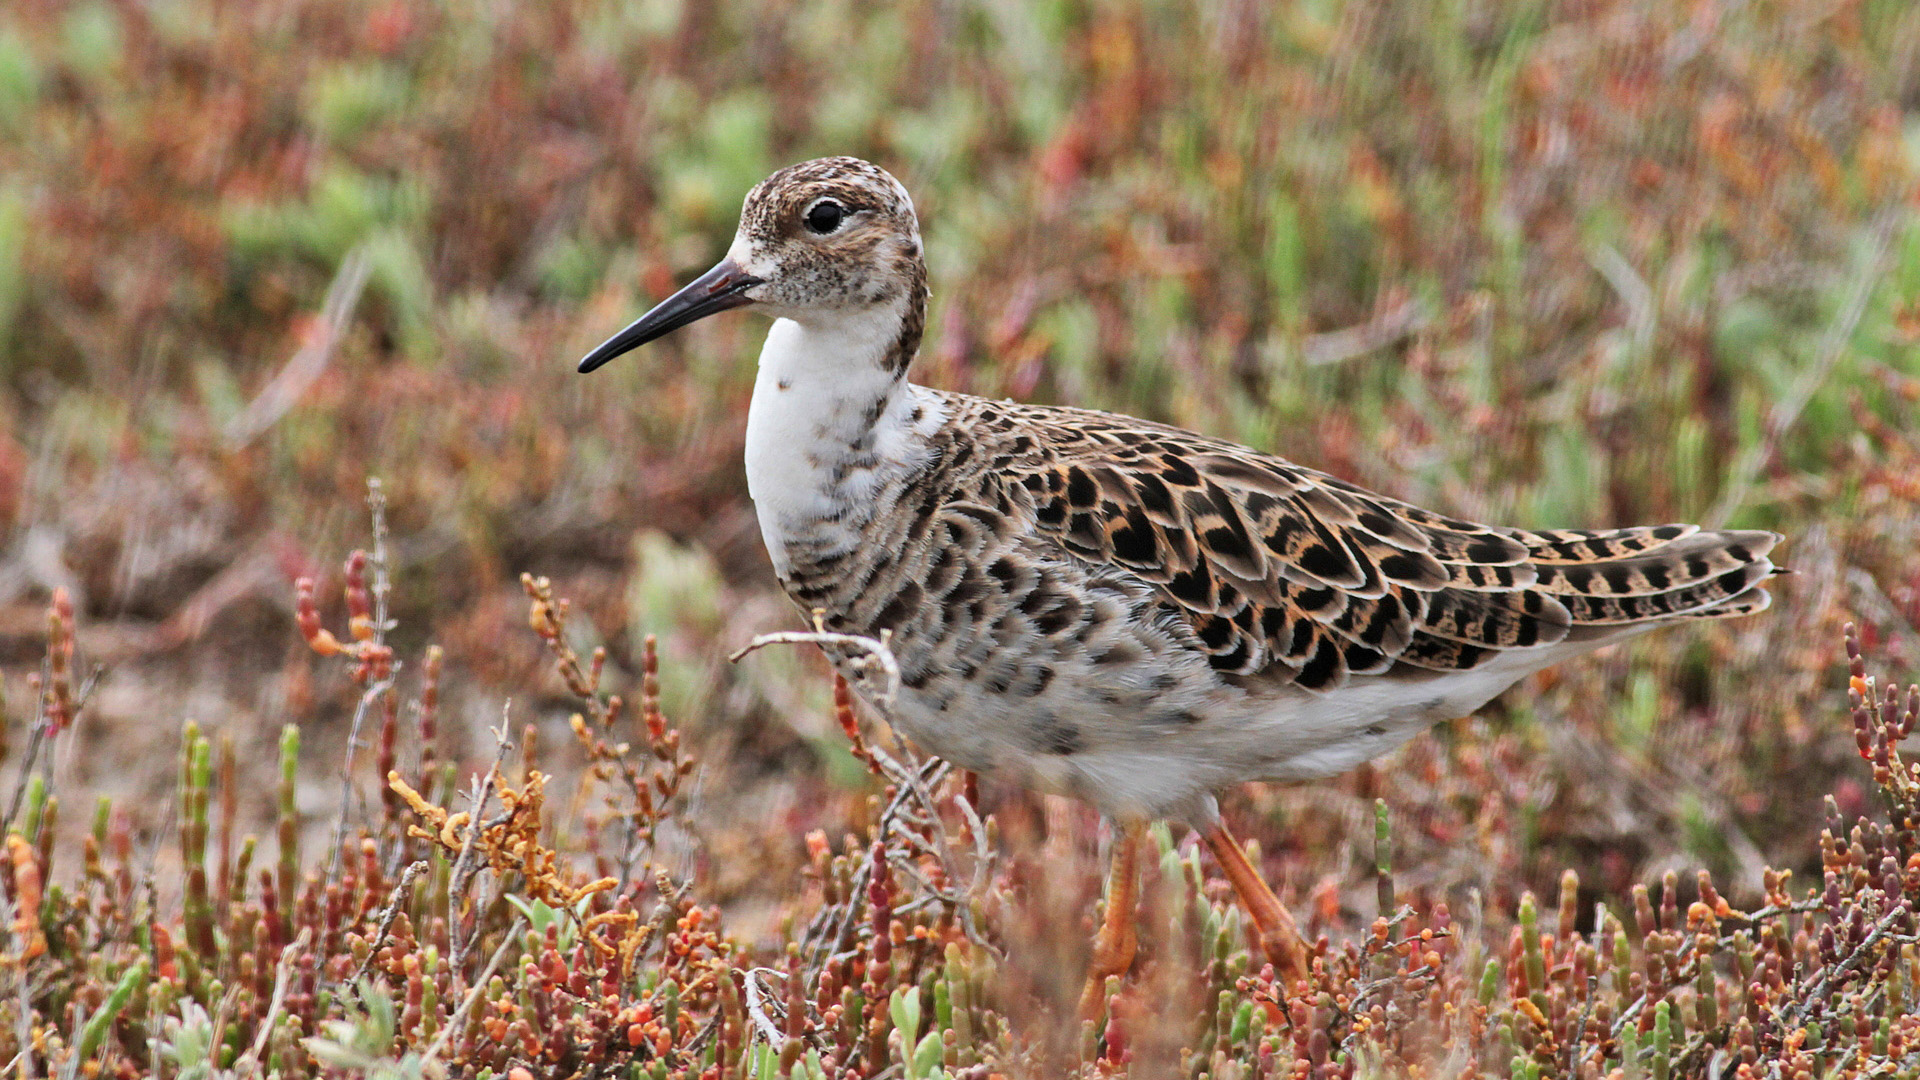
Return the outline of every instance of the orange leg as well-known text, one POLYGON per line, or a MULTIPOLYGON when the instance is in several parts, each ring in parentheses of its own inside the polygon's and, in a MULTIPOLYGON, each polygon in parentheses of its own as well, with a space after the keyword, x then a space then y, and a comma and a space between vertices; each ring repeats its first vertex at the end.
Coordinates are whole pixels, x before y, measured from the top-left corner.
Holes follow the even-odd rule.
POLYGON ((1134 820, 1121 823, 1111 855, 1103 920, 1096 934, 1085 987, 1080 1001, 1079 1014, 1083 1019, 1096 1017, 1104 1003, 1106 978, 1125 974, 1131 966, 1137 947, 1135 920, 1138 890, 1138 856, 1144 832, 1144 822, 1134 820))
POLYGON ((1259 945, 1282 979, 1290 983, 1307 978, 1309 971, 1306 948, 1293 919, 1258 873, 1239 844, 1222 823, 1217 822, 1201 835, 1254 923, 1259 936, 1259 945))

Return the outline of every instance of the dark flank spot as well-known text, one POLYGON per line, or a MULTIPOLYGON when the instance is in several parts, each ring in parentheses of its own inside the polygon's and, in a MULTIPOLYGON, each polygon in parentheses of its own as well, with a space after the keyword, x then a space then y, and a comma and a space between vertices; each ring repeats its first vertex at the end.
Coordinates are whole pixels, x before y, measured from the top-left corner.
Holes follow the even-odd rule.
POLYGON ((1202 616, 1195 621, 1196 636, 1209 651, 1216 652, 1226 647, 1234 635, 1234 627, 1230 621, 1212 616, 1202 616))
POLYGON ((965 625, 976 620, 975 604, 985 592, 985 585, 976 579, 962 579, 943 600, 943 612, 946 624, 951 627, 965 625))
POLYGON ((1298 561, 1300 567, 1308 573, 1323 580, 1346 580, 1355 576, 1354 566, 1344 554, 1325 544, 1312 544, 1302 552, 1298 561))
POLYGON ((1092 507, 1097 500, 1098 488, 1091 476, 1084 470, 1076 466, 1068 469, 1066 490, 1069 503, 1078 510, 1092 507))
POLYGON ((1024 456, 1032 453, 1034 443, 1028 435, 1019 435, 1012 441, 1011 452, 1017 456, 1024 456))
POLYGON ((1055 676, 1055 671, 1050 665, 1040 664, 1028 669, 1028 681, 1023 688, 1027 696, 1037 696, 1045 691, 1049 687, 1055 676))
POLYGON ((1255 610, 1251 604, 1240 607, 1232 616, 1232 622, 1242 630, 1248 633, 1253 633, 1255 621, 1255 610))
POLYGON ((1018 607, 1023 614, 1032 616, 1059 606, 1067 599, 1066 595, 1047 584, 1041 584, 1020 600, 1018 607))
POLYGON ((1112 554, 1119 562, 1138 565, 1150 564, 1159 552, 1152 527, 1142 512, 1136 507, 1128 514, 1124 525, 1114 530, 1111 535, 1112 554))
POLYGON ((886 395, 875 398, 866 409, 863 415, 864 422, 870 425, 876 422, 885 411, 888 401, 886 395))
POLYGON ((1339 650, 1331 640, 1322 640, 1314 655, 1301 668, 1295 679, 1296 683, 1308 689, 1319 689, 1329 684, 1339 670, 1340 660, 1339 650))
POLYGON ((1044 527, 1057 528, 1065 521, 1067 514, 1066 504, 1060 500, 1054 500, 1039 505, 1036 509, 1035 514, 1036 521, 1044 527))
POLYGON ((914 507, 912 521, 909 527, 909 535, 917 537, 925 535, 928 524, 939 507, 935 501, 928 499, 923 499, 914 507))
POLYGON ((1369 510, 1358 515, 1357 520, 1361 527, 1374 534, 1385 538, 1397 535, 1399 531, 1396 527, 1396 523, 1390 518, 1383 514, 1369 510))
POLYGON ((1193 467, 1183 459, 1171 454, 1164 454, 1160 457, 1163 464, 1161 475, 1169 484, 1184 487, 1198 485, 1199 475, 1193 467))
POLYGON ((1385 734, 1385 729, 1383 725, 1379 724, 1370 724, 1364 730, 1364 734, 1370 737, 1379 737, 1385 734))
POLYGON ((1287 648, 1286 655, 1295 657, 1304 655, 1308 647, 1316 635, 1315 627, 1310 620, 1300 619, 1295 622, 1291 638, 1287 648))
POLYGON ((1250 519, 1256 521, 1264 516, 1270 511, 1279 506, 1279 501, 1265 492, 1255 490, 1246 492, 1243 496, 1243 504, 1250 519))
POLYGON ((1249 649, 1245 638, 1236 639, 1233 649, 1225 653, 1209 657, 1209 664, 1215 670, 1230 672, 1238 672, 1243 669, 1249 659, 1249 649))
POLYGON ((988 573, 1004 586, 1010 586, 1018 576, 1018 568, 1010 559, 1003 557, 996 560, 988 568, 988 573))
POLYGON ((1182 603, 1195 607, 1207 607, 1212 605, 1212 584, 1209 573, 1203 564, 1171 577, 1166 586, 1169 593, 1182 603))
POLYGON ((1148 474, 1134 476, 1134 487, 1141 506, 1147 512, 1160 517, 1171 519, 1174 515, 1171 493, 1159 477, 1148 474))
POLYGON ((990 588, 987 583, 977 576, 970 574, 960 580, 946 598, 949 605, 960 603, 967 603, 986 596, 990 588))
POLYGON ((959 554, 952 547, 942 547, 938 551, 925 576, 925 590, 929 595, 946 596, 963 573, 959 554))
POLYGON ((1034 617, 1034 625, 1043 635, 1052 636, 1066 630, 1077 622, 1082 612, 1082 605, 1071 596, 1063 597, 1063 602, 1053 609, 1034 617))
POLYGON ((1599 568, 1600 575, 1606 582, 1611 591, 1618 593, 1628 592, 1632 586, 1633 573, 1631 569, 1619 564, 1606 564, 1599 568))
POLYGON ((1388 593, 1373 603, 1371 613, 1366 623, 1360 630, 1359 637, 1368 645, 1377 645, 1385 638, 1386 630, 1399 619, 1401 611, 1399 603, 1393 594, 1388 593))
POLYGON ((918 583, 909 582, 891 598, 875 618, 872 629, 876 632, 885 629, 897 629, 922 602, 922 588, 918 583))
POLYGON ((1275 520, 1273 529, 1263 537, 1263 541, 1269 549, 1278 555, 1287 556, 1296 536, 1304 529, 1304 525, 1296 516, 1284 515, 1275 520))
POLYGON ((788 391, 791 387, 791 383, 789 379, 782 378, 777 381, 777 386, 780 391, 788 391))
POLYGON ((948 507, 949 512, 955 515, 972 519, 989 531, 996 531, 1001 522, 1001 518, 988 508, 967 504, 956 504, 948 507))
POLYGON ((1751 553, 1747 548, 1739 544, 1730 544, 1725 550, 1736 562, 1745 563, 1753 561, 1751 553))
POLYGON ((1508 545, 1492 540, 1481 540, 1468 545, 1465 551, 1465 557, 1474 562, 1485 563, 1506 562, 1511 556, 1511 550, 1508 545))
POLYGON ((1669 587, 1671 578, 1666 566, 1654 565, 1644 568, 1643 573, 1650 587, 1656 590, 1664 590, 1669 587))
POLYGON ((1743 567, 1728 572, 1720 576, 1714 584, 1728 595, 1745 588, 1748 582, 1748 570, 1743 567))
POLYGON ((1450 530, 1473 534, 1477 534, 1484 531, 1483 527, 1475 523, 1453 518, 1440 517, 1437 522, 1450 530))
POLYGON ((1590 591, 1593 579, 1593 568, 1583 565, 1575 565, 1562 568, 1561 572, 1564 579, 1575 591, 1584 593, 1590 591))
POLYGON ((1269 606, 1261 609, 1259 620, 1261 635, 1270 641, 1274 641, 1286 625, 1287 616, 1285 608, 1278 606, 1269 606))
POLYGON ((1069 547, 1077 548, 1088 555, 1101 553, 1104 535, 1091 513, 1073 513, 1070 518, 1063 539, 1069 547))
POLYGON ((1686 530, 1684 526, 1674 525, 1655 527, 1650 533, 1657 539, 1663 541, 1672 540, 1684 534, 1686 530))
POLYGON ((1399 602, 1404 609, 1408 620, 1417 623, 1423 619, 1426 611, 1426 599, 1431 594, 1414 591, 1407 591, 1397 594, 1399 602))
POLYGON ((1685 567, 1687 578, 1697 580, 1705 577, 1710 569, 1709 563, 1703 558, 1693 557, 1686 560, 1685 567))
POLYGON ((1171 672, 1163 672, 1153 677, 1150 681, 1149 685, 1152 690, 1159 692, 1170 691, 1179 685, 1180 679, 1171 672))
POLYGON ((1318 587, 1300 591, 1295 596, 1295 600, 1301 609, 1310 613, 1329 611, 1335 606, 1339 594, 1331 587, 1318 587))
POLYGON ((1199 724, 1203 718, 1192 710, 1181 709, 1160 714, 1156 719, 1158 723, 1176 726, 1191 726, 1199 724))
POLYGON ((918 690, 923 689, 930 680, 932 674, 931 669, 923 667, 903 669, 901 677, 901 684, 909 689, 918 690))
POLYGON ((922 420, 924 413, 924 408, 921 406, 915 406, 911 412, 909 421, 916 424, 922 420))
POLYGON ((1208 530, 1205 534, 1205 541, 1208 548, 1223 558, 1243 562, 1252 562, 1253 554, 1245 536, 1235 527, 1220 527, 1208 530))
POLYGON ((1091 656, 1091 661, 1097 665, 1108 665, 1123 666, 1135 663, 1142 659, 1141 650, 1132 642, 1123 640, 1114 643, 1107 648, 1091 656))
POLYGON ((1045 478, 1042 474, 1029 474, 1021 478, 1020 482, 1030 493, 1038 494, 1044 491, 1047 486, 1045 478))
POLYGON ((1610 542, 1602 538, 1593 538, 1584 542, 1584 546, 1596 558, 1607 558, 1613 554, 1613 548, 1610 542))
POLYGON ((1391 579, 1403 581, 1421 581, 1426 580, 1425 565, 1413 556, 1394 552, 1385 556, 1378 561, 1382 574, 1391 579))

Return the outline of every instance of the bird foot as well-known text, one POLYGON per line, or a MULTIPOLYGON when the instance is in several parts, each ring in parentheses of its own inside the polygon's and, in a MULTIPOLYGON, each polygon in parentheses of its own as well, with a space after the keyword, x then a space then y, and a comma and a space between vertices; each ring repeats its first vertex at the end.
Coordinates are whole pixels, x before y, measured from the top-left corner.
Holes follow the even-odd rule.
POLYGON ((1135 918, 1138 877, 1138 855, 1144 829, 1142 823, 1130 822, 1122 825, 1120 833, 1116 838, 1110 864, 1105 913, 1094 941, 1085 986, 1079 1002, 1078 1013, 1082 1020, 1097 1019, 1105 1003, 1107 978, 1125 975, 1132 965, 1138 946, 1135 918))

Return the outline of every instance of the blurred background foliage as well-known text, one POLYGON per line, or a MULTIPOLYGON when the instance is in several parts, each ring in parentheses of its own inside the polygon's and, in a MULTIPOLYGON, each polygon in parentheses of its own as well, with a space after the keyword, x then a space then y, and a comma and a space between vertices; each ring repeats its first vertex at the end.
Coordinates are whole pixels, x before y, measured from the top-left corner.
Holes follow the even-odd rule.
MULTIPOLYGON (((1762 618, 1664 633, 1538 679, 1383 765, 1323 786, 1249 791, 1235 802, 1293 897, 1360 864, 1376 793, 1402 814, 1401 883, 1515 895, 1572 865, 1608 896, 1667 867, 1705 865, 1751 891, 1762 859, 1814 867, 1818 797, 1856 763, 1844 731, 1803 717, 1838 700, 1837 624, 1852 617, 1888 662, 1920 672, 1920 202, 1920 12, 1907 0, 1387 0, 1372 2, 566 0, 527 4, 382 0, 12 0, 0 12, 0 649, 11 681, 37 663, 47 590, 64 585, 80 600, 80 655, 104 672, 69 775, 109 790, 165 791, 179 716, 267 744, 285 719, 312 724, 315 762, 334 761, 354 689, 315 667, 290 629, 290 576, 306 572, 364 539, 364 480, 382 477, 392 506, 402 655, 434 640, 448 648, 452 754, 484 759, 503 698, 557 726, 567 713, 525 627, 518 572, 551 575, 627 670, 646 631, 662 636, 668 709, 699 743, 712 895, 776 896, 803 859, 799 836, 860 814, 816 659, 764 653, 735 669, 723 657, 754 632, 796 625, 762 553, 738 459, 761 322, 712 319, 586 379, 573 361, 724 250, 744 191, 777 165, 830 152, 871 157, 904 179, 922 212, 935 301, 917 379, 946 388, 1123 411, 1230 437, 1447 512, 1548 528, 1700 519, 1788 533, 1776 610, 1762 618)), ((324 823, 335 783, 319 765, 302 806, 324 823)))

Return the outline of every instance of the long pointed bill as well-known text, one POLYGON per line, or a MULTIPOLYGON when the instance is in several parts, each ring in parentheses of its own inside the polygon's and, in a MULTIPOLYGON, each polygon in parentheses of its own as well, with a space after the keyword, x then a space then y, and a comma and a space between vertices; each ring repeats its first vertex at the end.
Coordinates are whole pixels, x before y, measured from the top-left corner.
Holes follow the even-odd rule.
POLYGON ((709 315, 753 303, 744 290, 761 283, 761 279, 749 275, 730 259, 724 259, 711 269, 678 291, 588 354, 579 364, 579 373, 591 372, 612 359, 709 315))

